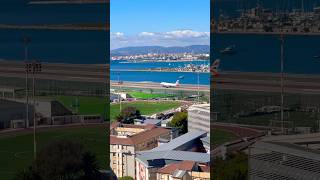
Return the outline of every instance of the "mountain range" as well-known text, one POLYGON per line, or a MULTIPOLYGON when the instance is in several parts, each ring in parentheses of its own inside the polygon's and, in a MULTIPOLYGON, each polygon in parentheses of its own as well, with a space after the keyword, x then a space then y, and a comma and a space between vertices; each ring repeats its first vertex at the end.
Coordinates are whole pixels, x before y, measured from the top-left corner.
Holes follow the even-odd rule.
POLYGON ((120 48, 112 50, 111 51, 111 56, 118 56, 135 55, 153 53, 165 54, 180 53, 195 53, 193 54, 209 53, 210 51, 210 46, 208 45, 192 45, 190 46, 182 46, 184 47, 176 46, 172 47, 156 46, 146 46, 128 47, 120 48))

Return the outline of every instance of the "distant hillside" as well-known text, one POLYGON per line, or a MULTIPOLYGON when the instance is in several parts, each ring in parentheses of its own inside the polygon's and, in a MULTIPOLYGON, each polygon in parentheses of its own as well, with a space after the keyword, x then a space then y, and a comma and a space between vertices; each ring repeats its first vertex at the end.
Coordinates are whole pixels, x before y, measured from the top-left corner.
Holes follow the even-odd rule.
POLYGON ((178 47, 173 47, 153 46, 146 46, 132 47, 128 47, 116 49, 111 51, 111 56, 115 56, 132 55, 144 54, 151 53, 193 53, 197 54, 202 53, 209 53, 210 51, 210 46, 208 45, 190 45, 192 46, 178 47))

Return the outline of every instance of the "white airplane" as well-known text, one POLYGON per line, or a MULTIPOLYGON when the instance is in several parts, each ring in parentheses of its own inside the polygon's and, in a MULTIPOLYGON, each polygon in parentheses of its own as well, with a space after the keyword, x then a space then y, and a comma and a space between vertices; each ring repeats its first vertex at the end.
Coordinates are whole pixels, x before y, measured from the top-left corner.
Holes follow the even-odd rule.
POLYGON ((159 84, 162 85, 162 86, 167 88, 172 87, 179 87, 180 83, 179 85, 179 80, 177 80, 176 83, 172 83, 162 82, 159 84))

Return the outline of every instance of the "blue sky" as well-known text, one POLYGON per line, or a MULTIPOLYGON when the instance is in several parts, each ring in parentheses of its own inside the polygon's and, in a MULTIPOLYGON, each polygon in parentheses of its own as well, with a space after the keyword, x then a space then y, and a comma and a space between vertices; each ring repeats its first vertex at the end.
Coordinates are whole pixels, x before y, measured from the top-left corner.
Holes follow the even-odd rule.
POLYGON ((210 31, 210 0, 111 0, 111 49, 128 46, 153 45, 173 46, 177 45, 181 46, 195 44, 209 44, 208 32, 210 31))

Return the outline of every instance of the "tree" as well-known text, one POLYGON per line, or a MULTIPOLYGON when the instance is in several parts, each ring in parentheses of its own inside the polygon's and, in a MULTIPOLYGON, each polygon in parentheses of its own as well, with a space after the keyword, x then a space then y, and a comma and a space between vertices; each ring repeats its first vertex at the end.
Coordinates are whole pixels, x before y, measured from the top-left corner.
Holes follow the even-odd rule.
POLYGON ((134 123, 134 119, 141 118, 141 114, 139 110, 138 110, 134 107, 127 107, 123 109, 122 109, 121 113, 116 117, 116 120, 119 122, 121 122, 125 124, 132 124, 134 123))
POLYGON ((135 179, 129 176, 126 176, 118 178, 118 180, 133 180, 135 179))
POLYGON ((100 172, 99 174, 97 161, 95 155, 89 152, 84 150, 83 146, 79 143, 63 140, 53 142, 44 147, 37 155, 36 161, 34 161, 32 165, 25 170, 20 172, 16 175, 15 180, 93 180, 99 178, 100 172))
POLYGON ((14 178, 12 179, 15 180, 42 180, 40 176, 36 173, 35 169, 31 166, 29 167, 25 170, 18 172, 14 178))
POLYGON ((214 170, 213 175, 213 179, 218 180, 247 180, 248 166, 247 167, 248 162, 247 155, 243 153, 236 153, 238 154, 233 154, 228 156, 226 160, 222 160, 221 158, 217 158, 213 160, 214 164, 213 168, 214 170))
POLYGON ((187 133, 188 129, 187 124, 187 119, 188 115, 186 111, 181 111, 183 112, 178 112, 174 114, 173 119, 167 124, 171 127, 175 127, 179 129, 180 129, 180 133, 185 134, 183 133, 187 133))

